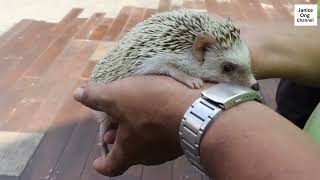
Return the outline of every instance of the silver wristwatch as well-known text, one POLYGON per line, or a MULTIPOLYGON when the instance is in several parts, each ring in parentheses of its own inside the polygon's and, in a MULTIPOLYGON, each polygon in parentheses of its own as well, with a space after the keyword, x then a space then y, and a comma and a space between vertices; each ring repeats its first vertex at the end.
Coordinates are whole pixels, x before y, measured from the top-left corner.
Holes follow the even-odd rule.
POLYGON ((220 112, 242 102, 255 100, 259 102, 263 102, 263 99, 258 92, 248 88, 236 85, 228 84, 224 83, 220 83, 202 91, 202 97, 198 98, 188 109, 184 115, 180 126, 179 133, 181 146, 186 156, 193 166, 201 172, 201 173, 206 175, 206 173, 200 162, 200 156, 199 152, 200 144, 203 135, 211 124, 216 120, 220 112))

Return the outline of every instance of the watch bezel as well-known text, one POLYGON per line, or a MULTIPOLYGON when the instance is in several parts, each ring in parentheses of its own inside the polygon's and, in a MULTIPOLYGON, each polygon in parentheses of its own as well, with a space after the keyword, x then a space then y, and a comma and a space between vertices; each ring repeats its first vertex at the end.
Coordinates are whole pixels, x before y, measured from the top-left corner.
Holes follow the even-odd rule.
POLYGON ((214 85, 206 89, 201 92, 203 98, 210 102, 214 103, 215 104, 224 109, 227 109, 243 102, 250 101, 254 100, 262 103, 264 102, 263 98, 258 91, 255 91, 249 88, 237 85, 225 83, 220 83, 215 85, 214 85))

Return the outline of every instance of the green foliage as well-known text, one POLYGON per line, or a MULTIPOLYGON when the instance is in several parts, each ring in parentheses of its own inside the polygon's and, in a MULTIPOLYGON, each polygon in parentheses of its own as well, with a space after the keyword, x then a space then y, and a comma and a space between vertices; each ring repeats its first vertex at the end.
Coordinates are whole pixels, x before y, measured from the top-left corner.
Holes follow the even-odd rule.
POLYGON ((317 14, 320 19, 320 0, 318 0, 317 11, 318 9, 317 14))

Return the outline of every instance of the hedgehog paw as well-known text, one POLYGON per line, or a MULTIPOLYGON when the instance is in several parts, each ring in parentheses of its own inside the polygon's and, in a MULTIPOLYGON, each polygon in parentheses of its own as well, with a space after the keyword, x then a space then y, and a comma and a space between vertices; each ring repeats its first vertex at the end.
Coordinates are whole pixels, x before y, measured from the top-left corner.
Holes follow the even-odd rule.
POLYGON ((189 79, 188 79, 185 81, 186 85, 193 89, 201 89, 199 88, 203 87, 204 83, 201 79, 192 77, 189 79))

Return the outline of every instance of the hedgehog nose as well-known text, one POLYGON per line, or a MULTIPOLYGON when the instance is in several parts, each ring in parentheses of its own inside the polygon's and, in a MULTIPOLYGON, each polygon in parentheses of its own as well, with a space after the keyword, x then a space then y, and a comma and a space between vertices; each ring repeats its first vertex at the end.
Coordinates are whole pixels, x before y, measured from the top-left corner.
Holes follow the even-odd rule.
POLYGON ((252 85, 251 88, 256 91, 259 91, 260 88, 258 83, 256 83, 252 85))

